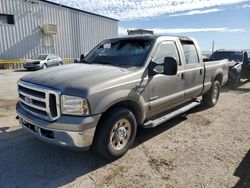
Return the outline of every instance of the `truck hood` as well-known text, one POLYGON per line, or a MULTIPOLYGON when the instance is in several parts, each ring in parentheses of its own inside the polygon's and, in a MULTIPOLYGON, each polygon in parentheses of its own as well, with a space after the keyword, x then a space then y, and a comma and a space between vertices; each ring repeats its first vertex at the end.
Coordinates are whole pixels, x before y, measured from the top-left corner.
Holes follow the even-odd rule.
POLYGON ((243 62, 229 61, 229 67, 233 67, 239 64, 242 64, 243 62))
POLYGON ((112 85, 117 79, 121 79, 123 76, 127 76, 129 73, 134 71, 128 71, 128 69, 108 65, 92 64, 94 65, 82 64, 70 64, 51 68, 44 70, 37 71, 33 73, 28 74, 21 78, 22 81, 30 82, 31 83, 40 85, 56 89, 58 89, 65 94, 75 95, 78 96, 82 96, 86 95, 89 89, 97 85, 101 85, 104 87, 108 87, 112 85))
POLYGON ((32 64, 32 63, 44 61, 45 60, 30 60, 24 63, 27 64, 32 64))

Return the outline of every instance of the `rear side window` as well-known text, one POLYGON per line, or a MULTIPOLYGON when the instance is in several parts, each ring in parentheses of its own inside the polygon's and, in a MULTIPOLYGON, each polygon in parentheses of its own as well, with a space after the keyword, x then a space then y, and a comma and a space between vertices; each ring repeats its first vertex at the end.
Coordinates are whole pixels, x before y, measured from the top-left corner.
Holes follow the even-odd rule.
POLYGON ((164 58, 167 57, 174 57, 179 65, 179 57, 177 49, 175 43, 171 41, 167 41, 162 43, 161 43, 156 55, 154 61, 159 64, 163 64, 164 62, 164 58))
POLYGON ((199 60, 197 51, 195 46, 193 42, 189 41, 180 42, 182 43, 182 46, 184 53, 186 64, 190 64, 199 63, 199 60))

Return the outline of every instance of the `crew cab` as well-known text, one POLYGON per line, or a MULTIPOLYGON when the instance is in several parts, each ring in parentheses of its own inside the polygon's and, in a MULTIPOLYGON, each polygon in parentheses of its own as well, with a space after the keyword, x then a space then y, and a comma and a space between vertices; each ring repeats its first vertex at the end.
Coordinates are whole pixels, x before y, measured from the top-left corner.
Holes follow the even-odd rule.
POLYGON ((83 63, 72 64, 31 73, 21 78, 18 82, 19 101, 16 108, 21 126, 42 140, 60 145, 84 149, 92 148, 109 160, 114 160, 124 155, 134 142, 138 126, 146 128, 153 128, 174 117, 187 111, 201 103, 197 98, 202 95, 202 103, 208 107, 213 107, 218 101, 221 86, 226 83, 228 75, 228 61, 224 60, 204 63, 196 40, 188 37, 143 35, 106 39, 99 44, 85 56, 83 63))
POLYGON ((248 53, 247 50, 231 50, 219 49, 221 50, 217 50, 210 56, 209 60, 212 61, 216 60, 228 59, 229 61, 229 74, 228 78, 229 82, 234 88, 238 86, 239 83, 241 78, 250 79, 250 58, 248 53))

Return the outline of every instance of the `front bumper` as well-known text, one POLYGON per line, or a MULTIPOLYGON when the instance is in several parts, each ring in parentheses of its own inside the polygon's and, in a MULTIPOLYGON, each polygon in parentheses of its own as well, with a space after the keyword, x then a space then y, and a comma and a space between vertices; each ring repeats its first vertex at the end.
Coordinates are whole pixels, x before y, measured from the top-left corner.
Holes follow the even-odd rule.
POLYGON ((24 64, 23 67, 29 69, 41 69, 41 65, 39 64, 24 64))
POLYGON ((236 78, 240 76, 240 72, 236 72, 238 71, 235 69, 229 69, 228 77, 228 81, 230 82, 234 82, 238 79, 236 78))
POLYGON ((53 122, 46 121, 32 115, 27 112, 21 107, 19 103, 18 102, 16 108, 19 118, 19 122, 22 127, 27 130, 35 136, 40 139, 49 143, 65 146, 71 147, 75 148, 86 149, 92 144, 97 124, 100 118, 101 114, 93 116, 85 117, 61 116, 57 121, 53 122))

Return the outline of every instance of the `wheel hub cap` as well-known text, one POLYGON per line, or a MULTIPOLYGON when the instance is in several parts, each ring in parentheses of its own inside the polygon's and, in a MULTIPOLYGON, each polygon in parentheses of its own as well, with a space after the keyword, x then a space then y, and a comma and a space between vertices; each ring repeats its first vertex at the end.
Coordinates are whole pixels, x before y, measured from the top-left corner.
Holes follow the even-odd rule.
POLYGON ((127 144, 130 138, 131 134, 131 126, 130 122, 126 119, 122 119, 118 121, 117 121, 113 127, 111 132, 110 139, 110 143, 109 143, 114 150, 120 150, 124 148, 127 144))
POLYGON ((121 140, 125 138, 127 130, 126 132, 126 129, 123 127, 118 127, 115 131, 115 138, 120 141, 121 140))
POLYGON ((217 100, 219 91, 218 87, 215 87, 212 94, 212 100, 214 104, 217 100))

